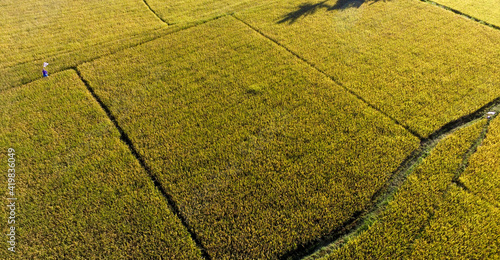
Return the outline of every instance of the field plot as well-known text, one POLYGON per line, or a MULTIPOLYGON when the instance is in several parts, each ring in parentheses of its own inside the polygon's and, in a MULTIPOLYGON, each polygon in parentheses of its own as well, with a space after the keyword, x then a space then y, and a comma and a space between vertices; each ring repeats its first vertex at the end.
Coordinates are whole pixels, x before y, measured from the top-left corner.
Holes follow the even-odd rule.
POLYGON ((232 17, 224 17, 78 67, 85 79, 109 108, 160 181, 169 192, 213 259, 247 259, 276 258, 304 243, 331 232, 369 204, 373 195, 384 183, 405 157, 419 145, 419 140, 389 119, 345 91, 325 76, 232 17))
POLYGON ((479 135, 486 121, 482 120, 466 128, 461 129, 442 140, 402 186, 388 205, 386 210, 378 220, 365 231, 347 243, 344 247, 328 256, 324 259, 478 259, 492 259, 500 253, 500 228, 499 209, 456 186, 452 181, 463 160, 463 156, 479 135))
POLYGON ((371 1, 349 1, 343 5, 333 1, 308 2, 301 0, 286 0, 236 13, 236 16, 306 60, 366 101, 411 129, 422 137, 426 137, 447 123, 478 109, 500 95, 500 75, 498 71, 500 64, 500 32, 426 3, 411 0, 371 1))
POLYGON ((72 1, 62 0, 37 1, 33 0, 21 1, 6 0, 0 6, 0 25, 2 29, 0 33, 0 90, 22 84, 41 77, 43 61, 49 63, 48 71, 52 72, 61 70, 129 46, 157 37, 167 31, 167 25, 155 16, 141 0, 124 1, 120 0, 76 0, 72 1))
MULTIPOLYGON (((178 218, 173 215, 161 194, 124 143, 120 141, 120 135, 104 112, 87 90, 75 71, 71 70, 52 75, 49 79, 38 80, 19 88, 3 91, 1 97, 0 147, 6 150, 0 154, 0 160, 7 162, 7 148, 15 148, 15 193, 6 197, 15 197, 15 222, 8 225, 7 218, 10 214, 6 207, 1 211, 2 233, 8 235, 10 226, 14 226, 16 241, 15 253, 10 252, 4 234, 0 253, 0 259, 149 259, 161 256, 166 259, 201 259, 201 254, 178 218)), ((7 177, 2 177, 3 184, 7 184, 7 177)), ((7 185, 3 185, 6 195, 7 185)))
POLYGON ((149 6, 154 10, 157 15, 170 24, 184 24, 196 22, 213 18, 219 16, 246 9, 247 8, 257 6, 266 3, 279 2, 275 0, 197 0, 146 0, 149 6))
POLYGON ((500 149, 500 120, 496 119, 492 121, 492 122, 487 135, 481 146, 478 147, 478 151, 472 156, 467 168, 460 179, 471 191, 473 193, 481 197, 495 205, 500 206, 500 157, 499 153, 500 149))
POLYGON ((500 2, 497 0, 433 0, 435 2, 459 11, 465 14, 469 15, 473 17, 495 25, 500 27, 500 2))

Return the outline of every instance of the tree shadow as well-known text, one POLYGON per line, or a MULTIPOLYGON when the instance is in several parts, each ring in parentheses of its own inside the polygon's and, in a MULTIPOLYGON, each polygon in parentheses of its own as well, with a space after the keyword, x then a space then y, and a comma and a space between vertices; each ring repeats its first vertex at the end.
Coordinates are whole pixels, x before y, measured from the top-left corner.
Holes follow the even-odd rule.
POLYGON ((296 10, 291 12, 287 14, 279 21, 276 23, 285 23, 292 24, 296 22, 299 18, 314 14, 320 9, 325 9, 328 11, 338 10, 342 10, 350 8, 358 8, 366 2, 377 2, 382 0, 338 0, 334 5, 328 4, 328 0, 316 3, 306 3, 300 4, 296 10))

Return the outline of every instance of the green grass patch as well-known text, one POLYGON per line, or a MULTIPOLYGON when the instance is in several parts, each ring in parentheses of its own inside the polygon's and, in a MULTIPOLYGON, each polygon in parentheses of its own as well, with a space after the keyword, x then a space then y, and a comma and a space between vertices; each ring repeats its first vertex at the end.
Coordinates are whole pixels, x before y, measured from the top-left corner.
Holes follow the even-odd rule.
MULTIPOLYGON (((3 235, 0 259, 148 259, 160 257, 167 259, 201 259, 201 254, 180 221, 169 209, 167 203, 126 145, 121 140, 117 130, 74 71, 68 70, 14 89, 3 91, 1 97, 0 115, 2 119, 0 123, 0 160, 6 164, 8 147, 15 149, 15 184, 14 195, 7 194, 7 167, 2 178, 4 198, 15 198, 15 223, 8 223, 9 208, 3 206, 0 215, 2 234, 8 234, 12 225, 15 229, 15 253, 8 251, 7 236, 3 235)), ((5 206, 8 201, 4 199, 5 206)))
POLYGON ((232 17, 225 17, 83 65, 78 68, 97 94, 110 109, 163 186, 170 190, 173 198, 213 259, 249 259, 276 258, 302 244, 327 234, 338 228, 356 212, 364 209, 371 201, 372 195, 385 184, 391 174, 411 151, 418 147, 420 141, 388 118, 371 108, 293 55, 232 17))
POLYGON ((500 27, 500 2, 496 0, 435 0, 435 2, 459 11, 463 13, 471 16, 475 18, 495 25, 500 27))
POLYGON ((500 65, 500 31, 487 27, 426 3, 411 0, 367 1, 358 6, 353 2, 338 6, 337 0, 321 1, 286 0, 261 6, 236 13, 236 16, 306 60, 369 103, 424 137, 428 136, 433 132, 449 122, 476 110, 500 95, 500 76, 497 72, 500 65))
MULTIPOLYGON (((457 239, 467 238, 474 241, 468 244, 477 244, 487 237, 485 241, 494 242, 496 234, 486 232, 490 226, 487 221, 493 218, 495 212, 490 208, 483 210, 477 206, 485 203, 475 201, 471 203, 470 195, 464 195, 452 181, 463 160, 463 156, 478 137, 486 121, 482 120, 472 125, 461 129, 444 138, 431 152, 429 156, 424 159, 422 164, 410 175, 405 183, 401 186, 380 217, 365 231, 351 240, 343 247, 324 258, 326 259, 401 259, 412 258, 412 254, 418 255, 426 252, 421 248, 431 237, 436 238, 437 234, 433 234, 431 230, 436 229, 437 225, 443 225, 440 236, 446 233, 457 239), (477 212, 486 212, 479 217, 484 219, 477 221, 475 231, 467 236, 461 236, 464 226, 470 227, 473 223, 464 223, 470 218, 475 218, 477 212), (477 230, 487 233, 479 236, 477 230), (468 198, 463 200, 459 199, 464 196, 468 198), (453 236, 453 232, 457 232, 458 235, 453 236), (453 211, 448 209, 456 207, 453 211)), ((468 247, 461 248, 459 252, 465 255, 476 255, 478 259, 487 259, 490 254, 498 245, 498 240, 492 245, 484 245, 480 248, 468 247)), ((434 248, 429 248, 428 254, 435 254, 441 258, 452 258, 461 257, 455 251, 444 249, 449 246, 444 237, 439 242, 435 240, 434 248)), ((500 223, 496 220, 496 227, 500 223)), ((458 242, 454 245, 459 246, 458 242)))
POLYGON ((497 117, 492 121, 487 133, 486 138, 478 149, 476 153, 472 155, 469 161, 468 166, 460 178, 460 179, 471 191, 471 192, 495 205, 500 206, 500 167, 499 163, 500 159, 498 152, 500 148, 500 121, 497 117))
POLYGON ((77 0, 73 1, 61 0, 38 1, 30 0, 21 2, 10 0, 6 0, 0 6, 0 24, 2 28, 0 36, 0 90, 29 82, 42 76, 42 66, 44 61, 49 63, 47 69, 50 73, 74 66, 78 64, 157 37, 167 31, 167 26, 150 11, 142 0, 123 1, 119 0, 77 0))

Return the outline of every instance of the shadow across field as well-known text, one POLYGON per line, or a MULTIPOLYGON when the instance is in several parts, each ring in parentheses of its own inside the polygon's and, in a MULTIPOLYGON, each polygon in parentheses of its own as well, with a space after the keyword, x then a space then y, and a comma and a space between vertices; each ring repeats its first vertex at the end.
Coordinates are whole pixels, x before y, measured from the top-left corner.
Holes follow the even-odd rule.
POLYGON ((299 18, 314 14, 320 9, 325 9, 328 11, 338 10, 342 10, 350 8, 358 8, 366 2, 377 2, 382 0, 339 0, 333 5, 326 3, 330 1, 326 0, 321 2, 315 3, 311 3, 309 2, 300 4, 297 8, 297 10, 291 12, 283 16, 283 18, 276 23, 285 23, 292 24, 296 22, 299 18))

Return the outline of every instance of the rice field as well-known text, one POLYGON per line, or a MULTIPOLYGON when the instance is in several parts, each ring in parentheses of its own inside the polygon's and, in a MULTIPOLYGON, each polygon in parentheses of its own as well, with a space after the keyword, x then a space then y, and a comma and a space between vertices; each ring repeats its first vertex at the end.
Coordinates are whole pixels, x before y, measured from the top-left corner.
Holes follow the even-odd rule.
MULTIPOLYGON (((75 71, 69 70, 54 75, 49 79, 35 81, 22 87, 2 92, 0 113, 3 118, 10 118, 0 123, 1 147, 14 149, 16 169, 14 173, 15 185, 14 194, 8 198, 16 198, 14 221, 8 228, 14 227, 17 240, 14 246, 15 254, 7 250, 7 241, 2 241, 4 246, 0 252, 0 259, 11 259, 14 255, 19 259, 81 258, 94 259, 100 258, 115 259, 160 257, 182 259, 203 259, 185 228, 170 210, 168 205, 124 143, 120 141, 119 133, 80 80, 75 71)), ((2 232, 7 235, 11 230, 6 230, 7 218, 10 212, 3 210, 1 214, 2 232)), ((7 155, 2 152, 1 161, 7 161, 7 155)))
POLYGON ((442 140, 402 186, 379 218, 365 231, 348 242, 345 246, 321 259, 459 259, 493 259, 498 256, 500 244, 499 240, 500 220, 496 217, 499 212, 498 208, 458 187, 452 181, 463 160, 463 156, 478 137, 486 121, 482 120, 466 128, 461 129, 442 140))
MULTIPOLYGON (((4 210, 0 211, 0 228, 5 235, 0 252, 0 259, 424 259, 450 258, 493 259, 500 257, 500 237, 497 145, 500 118, 484 119, 487 111, 499 112, 500 31, 426 1, 415 0, 283 0, 191 1, 138 0, 74 1, 57 0, 16 2, 8 0, 0 4, 0 145, 4 171, 4 210), (49 77, 42 77, 43 62, 48 62, 49 77)), ((440 0, 436 2, 496 25, 496 5, 488 0, 473 2, 440 0)))
POLYGON ((78 0, 72 1, 60 0, 36 1, 32 0, 24 1, 21 5, 18 1, 6 0, 0 6, 0 25, 2 29, 0 33, 0 89, 6 89, 26 83, 42 77, 42 63, 49 62, 48 72, 52 73, 73 67, 80 63, 100 57, 163 35, 169 30, 168 26, 150 12, 142 0, 123 1, 119 0, 78 0))
POLYGON ((475 1, 469 0, 461 0, 457 1, 447 0, 436 0, 435 2, 439 4, 444 5, 458 11, 471 16, 475 18, 500 27, 500 2, 493 0, 479 0, 475 1))
POLYGON ((491 125, 487 134, 486 138, 478 149, 478 150, 471 158, 467 168, 460 178, 464 185, 469 188, 471 192, 498 207, 500 206, 500 165, 498 164, 499 158, 498 153, 499 149, 500 127, 500 123, 498 119, 492 121, 491 125))
POLYGON ((360 5, 361 1, 356 1, 337 6, 336 1, 323 1, 311 2, 296 0, 287 0, 239 12, 234 15, 304 59, 367 102, 407 127, 421 137, 427 137, 447 123, 477 110, 499 95, 500 76, 496 72, 500 66, 500 35, 498 31, 463 18, 444 9, 425 3, 411 0, 369 1, 360 5))
POLYGON ((251 7, 258 6, 271 2, 276 2, 276 0, 197 0, 145 0, 148 4, 155 12, 158 16, 169 24, 174 25, 184 25, 192 23, 198 23, 201 21, 212 19, 216 17, 222 16, 246 9, 251 7))
POLYGON ((234 18, 226 17, 114 55, 79 66, 83 76, 101 97, 136 145, 163 185, 167 186, 200 237, 211 256, 217 259, 262 258, 275 258, 301 243, 330 232, 366 206, 374 194, 408 154, 418 146, 418 139, 390 120, 361 102, 327 78, 234 18), (134 71, 142 72, 122 80, 134 71))

